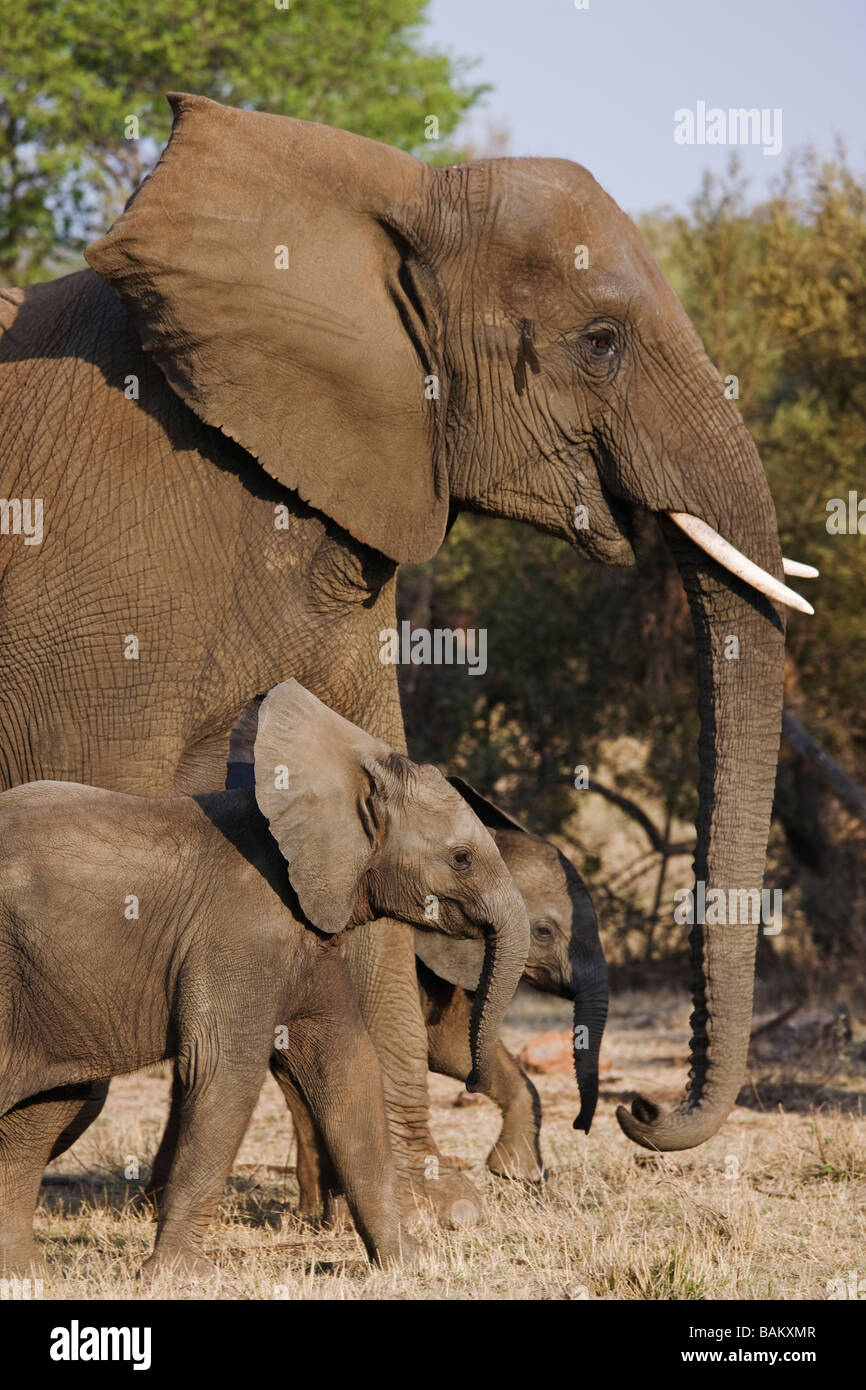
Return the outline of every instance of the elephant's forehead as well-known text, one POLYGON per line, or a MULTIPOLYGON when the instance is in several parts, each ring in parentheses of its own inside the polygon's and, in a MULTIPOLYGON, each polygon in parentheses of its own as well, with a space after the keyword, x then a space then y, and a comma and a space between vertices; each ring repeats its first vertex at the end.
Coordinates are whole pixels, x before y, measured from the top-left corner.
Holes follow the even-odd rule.
POLYGON ((527 844, 515 852, 504 852, 503 856, 516 885, 526 901, 530 911, 555 910, 566 920, 570 917, 570 902, 566 875, 555 848, 543 842, 531 840, 527 837, 527 844))
POLYGON ((446 793, 431 797, 423 812, 411 818, 408 828, 410 836, 419 845, 432 838, 441 844, 449 846, 469 844, 497 859, 499 855, 493 837, 459 795, 443 784, 447 789, 446 793))
POLYGON ((602 231, 615 230, 620 239, 636 233, 630 220, 587 170, 567 160, 505 160, 495 198, 496 208, 491 229, 496 237, 538 246, 537 237, 542 236, 542 243, 555 244, 572 233, 581 232, 599 239, 602 231))
POLYGON ((665 283, 635 225, 585 168, 568 160, 513 159, 495 162, 502 166, 494 179, 494 209, 483 239, 488 261, 499 265, 509 280, 525 271, 540 289, 546 280, 561 295, 565 282, 577 292, 603 293, 611 299, 610 309, 615 311, 618 301, 633 304, 644 297, 650 286, 660 293, 665 283), (575 262, 580 248, 586 248, 588 259, 579 269, 575 262))
POLYGON ((499 857, 493 837, 459 795, 455 800, 442 807, 442 823, 446 827, 449 843, 466 843, 475 845, 483 850, 499 857))

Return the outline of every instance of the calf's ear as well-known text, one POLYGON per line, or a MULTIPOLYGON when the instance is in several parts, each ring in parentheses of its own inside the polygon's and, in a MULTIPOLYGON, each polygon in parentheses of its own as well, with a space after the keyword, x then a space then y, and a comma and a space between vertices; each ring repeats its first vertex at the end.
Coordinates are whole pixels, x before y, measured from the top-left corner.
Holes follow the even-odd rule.
POLYGON ((270 830, 288 864, 289 877, 303 911, 313 925, 325 933, 341 932, 351 918, 361 880, 376 849, 374 825, 381 824, 381 814, 368 814, 369 799, 377 795, 376 779, 378 764, 392 753, 390 747, 338 715, 293 679, 274 687, 261 702, 254 748, 255 795, 258 806, 269 823, 270 830))

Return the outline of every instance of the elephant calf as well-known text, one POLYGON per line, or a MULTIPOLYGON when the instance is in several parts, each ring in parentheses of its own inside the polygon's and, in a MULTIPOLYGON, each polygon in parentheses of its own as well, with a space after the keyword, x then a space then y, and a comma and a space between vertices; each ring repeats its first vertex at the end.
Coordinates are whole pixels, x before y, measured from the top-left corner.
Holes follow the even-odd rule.
MULTIPOLYGON (((531 935, 524 979, 537 990, 573 1001, 574 1066, 580 1095, 580 1110, 573 1127, 589 1132, 598 1099, 599 1054, 608 1010, 607 970, 593 902, 577 870, 553 844, 529 831, 459 778, 449 778, 491 833, 528 911, 531 935)), ((419 988, 428 1036, 428 1065, 436 1072, 461 1080, 468 1069, 468 1026, 483 965, 480 943, 450 939, 415 931, 419 988)), ((535 1086, 503 1044, 498 1042, 493 1075, 487 1092, 503 1113, 502 1129, 487 1161, 490 1170, 507 1177, 530 1178, 539 1176, 543 1167, 540 1146, 541 1105, 535 1086)))
POLYGON ((269 1065, 301 1093, 325 1141, 367 1251, 376 1260, 399 1258, 406 1248, 376 1056, 333 935, 387 915, 420 925, 431 896, 439 900, 437 931, 485 939, 485 981, 471 1018, 473 1088, 489 1087, 499 1025, 525 964, 530 930, 525 908, 487 830, 434 768, 416 766, 329 710, 293 680, 272 689, 262 707, 255 746, 256 788, 189 797, 145 798, 69 783, 36 781, 1 794, 0 806, 0 1267, 25 1270, 35 1258, 32 1219, 42 1171, 60 1136, 87 1126, 95 1082, 171 1057, 177 1061, 177 1135, 160 1209, 155 1249, 145 1269, 179 1266, 194 1274, 209 1270, 201 1247, 269 1065))
MULTIPOLYGON (((524 978, 538 990, 574 1001, 574 1062, 582 1106, 574 1126, 588 1132, 597 1105, 599 1053, 608 1011, 607 971, 593 903, 581 878, 568 859, 547 840, 532 834, 460 778, 449 779, 491 834, 528 911, 531 934, 524 978)), ((431 1070, 460 1080, 470 1067, 469 1027, 483 965, 483 943, 416 929, 415 938, 417 976, 428 1041, 428 1064, 431 1070)), ((487 1161, 491 1171, 510 1178, 539 1178, 544 1168, 540 1148, 541 1104, 534 1084, 501 1042, 497 1042, 493 1069, 486 1092, 502 1110, 502 1129, 487 1161)), ((340 1221, 339 1188, 309 1111, 283 1074, 277 1077, 293 1115, 297 1137, 300 1211, 305 1215, 340 1221)), ((449 1159, 436 1155, 446 1167, 449 1159)))

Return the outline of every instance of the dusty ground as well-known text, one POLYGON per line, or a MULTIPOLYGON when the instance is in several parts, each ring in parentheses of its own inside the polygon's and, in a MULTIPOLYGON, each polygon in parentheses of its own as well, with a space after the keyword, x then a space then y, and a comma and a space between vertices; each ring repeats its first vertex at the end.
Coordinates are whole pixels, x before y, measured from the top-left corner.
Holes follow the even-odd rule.
MULTIPOLYGON (((544 1153, 551 1174, 537 1189, 492 1178, 483 1164, 498 1129, 498 1113, 490 1102, 456 1109, 460 1083, 432 1076, 432 1124, 442 1150, 465 1158, 488 1204, 487 1224, 453 1233, 428 1227, 421 1267, 403 1273, 370 1271, 356 1236, 305 1229, 292 1214, 296 1192, 292 1128, 270 1077, 240 1152, 208 1249, 220 1270, 220 1283, 211 1291, 185 1285, 153 1289, 153 1296, 245 1298, 440 1299, 750 1299, 827 1297, 829 1281, 855 1274, 866 1294, 866 1034, 862 1019, 840 1055, 819 1052, 756 1061, 737 1107, 719 1135, 697 1150, 659 1158, 636 1150, 620 1132, 613 1115, 617 1102, 639 1089, 663 1101, 675 1099, 685 1078, 688 1009, 681 995, 629 994, 615 1001, 606 1041, 601 1103, 590 1138, 573 1132, 577 1088, 569 1077, 536 1076, 544 1107, 544 1153)), ((46 1298, 133 1298, 143 1296, 134 1273, 152 1245, 153 1225, 128 1206, 138 1184, 121 1176, 137 1162, 144 1174, 160 1135, 167 1104, 168 1068, 115 1080, 106 1110, 77 1146, 52 1165, 40 1195, 36 1227, 51 1271, 43 1289, 46 1298)), ((529 993, 518 997, 507 1020, 506 1041, 515 1050, 540 1030, 569 1027, 569 1005, 529 993)))

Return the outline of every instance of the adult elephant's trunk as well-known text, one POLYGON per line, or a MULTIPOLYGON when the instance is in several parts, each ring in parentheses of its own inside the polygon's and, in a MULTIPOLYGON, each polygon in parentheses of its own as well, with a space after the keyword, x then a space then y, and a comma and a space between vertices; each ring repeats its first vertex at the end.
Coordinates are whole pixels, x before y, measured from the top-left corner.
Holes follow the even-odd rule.
MULTIPOLYGON (((670 1113, 663 1113, 650 1101, 638 1096, 630 1112, 621 1106, 616 1114, 628 1137, 650 1149, 671 1150, 693 1147, 715 1134, 734 1103, 745 1072, 752 1008, 754 961, 759 926, 755 908, 760 901, 778 755, 784 675, 784 620, 780 609, 708 557, 671 522, 662 518, 662 529, 679 566, 691 608, 697 642, 700 695, 700 775, 694 905, 701 904, 700 886, 724 891, 724 907, 709 911, 710 923, 694 920, 690 936, 693 1001, 690 1080, 681 1103, 670 1113)), ((750 440, 739 460, 740 487, 732 487, 716 527, 730 542, 778 580, 783 572, 773 509, 756 451, 750 440)), ((732 470, 729 465, 718 475, 730 481, 732 470)))
POLYGON ((597 963, 590 972, 583 964, 575 965, 574 974, 575 989, 573 1021, 573 1057, 581 1104, 580 1112, 574 1123, 574 1128, 589 1133, 597 1104, 600 1048, 608 1011, 608 984, 606 964, 599 949, 597 963))
POLYGON ((473 1067, 466 1084, 467 1091, 489 1092, 492 1088, 495 1053, 502 1020, 523 973, 529 951, 530 931, 528 916, 523 900, 513 889, 507 896, 503 894, 502 909, 491 914, 491 922, 484 927, 485 945, 484 961, 470 1016, 470 1045, 473 1067))

